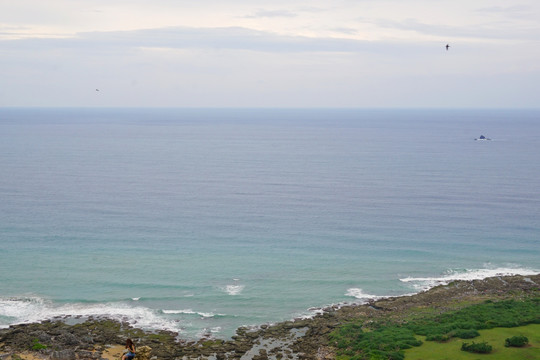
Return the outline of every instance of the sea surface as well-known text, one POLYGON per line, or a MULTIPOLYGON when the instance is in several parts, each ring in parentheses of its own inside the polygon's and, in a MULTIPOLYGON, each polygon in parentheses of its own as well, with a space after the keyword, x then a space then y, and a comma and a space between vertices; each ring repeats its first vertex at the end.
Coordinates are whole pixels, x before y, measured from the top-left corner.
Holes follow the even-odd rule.
POLYGON ((540 271, 540 110, 375 110, 335 109, 170 109, 4 108, 0 110, 0 327, 66 316, 105 316, 126 321, 141 328, 173 330, 190 339, 209 334, 222 339, 233 335, 236 328, 311 316, 328 305, 361 302, 382 296, 411 294, 454 279, 470 279, 503 274, 532 274, 540 271), (483 134, 492 140, 474 140, 483 134))

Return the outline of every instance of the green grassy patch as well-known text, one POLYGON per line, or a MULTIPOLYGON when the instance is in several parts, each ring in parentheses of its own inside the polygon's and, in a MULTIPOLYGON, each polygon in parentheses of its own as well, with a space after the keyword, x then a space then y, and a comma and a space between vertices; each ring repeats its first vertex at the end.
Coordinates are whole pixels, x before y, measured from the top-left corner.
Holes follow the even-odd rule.
MULTIPOLYGON (((457 339, 452 339, 445 343, 431 342, 427 341, 420 346, 405 350, 405 360, 475 360, 479 359, 488 360, 529 360, 540 359, 540 325, 536 324, 511 328, 497 328, 486 330, 480 330, 480 336, 474 339, 476 343, 486 342, 494 348, 490 354, 475 354, 462 351, 461 347, 464 342, 471 342, 467 340, 457 339), (523 348, 509 347, 505 347, 505 340, 514 336, 526 336, 529 340, 529 345, 523 348)), ((420 341, 425 337, 419 336, 420 341)))
MULTIPOLYGON (((337 348, 340 359, 347 360, 400 360, 404 358, 404 350, 420 346, 422 343, 418 337, 423 335, 422 340, 436 344, 455 342, 457 338, 464 339, 473 339, 476 344, 487 341, 479 339, 481 330, 500 328, 515 328, 533 324, 540 324, 540 298, 535 297, 522 300, 487 301, 483 303, 471 305, 461 309, 438 314, 425 313, 424 317, 418 317, 401 324, 383 320, 371 324, 369 330, 360 323, 350 323, 342 326, 330 334, 330 342, 337 348)), ((492 354, 500 346, 487 342, 494 347, 492 354)), ((505 344, 506 335, 502 340, 501 347, 505 344)), ((462 340, 456 351, 461 351, 462 340)), ((424 350, 429 346, 423 345, 424 350)), ((431 359, 430 356, 422 359, 431 359)))
POLYGON ((47 347, 47 345, 41 344, 38 339, 34 339, 32 345, 31 349, 35 351, 40 351, 38 350, 46 349, 47 347))

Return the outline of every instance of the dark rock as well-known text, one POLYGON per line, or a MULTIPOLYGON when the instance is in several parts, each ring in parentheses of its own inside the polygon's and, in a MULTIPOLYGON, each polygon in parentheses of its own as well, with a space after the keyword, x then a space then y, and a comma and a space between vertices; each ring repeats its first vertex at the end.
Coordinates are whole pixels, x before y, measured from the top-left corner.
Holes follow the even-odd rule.
POLYGON ((56 351, 52 352, 51 357, 52 360, 71 360, 76 359, 76 355, 74 350, 70 349, 66 349, 64 350, 56 351))
POLYGON ((101 358, 101 354, 99 352, 87 351, 82 350, 77 352, 78 358, 80 360, 97 360, 101 358))
POLYGON ((80 342, 78 338, 74 335, 68 332, 64 332, 60 336, 59 335, 57 340, 63 344, 67 346, 76 346, 80 344, 80 342))
POLYGON ((48 334, 44 331, 43 330, 39 330, 37 331, 31 332, 30 335, 31 336, 35 337, 40 343, 45 344, 50 344, 52 341, 52 336, 48 334))

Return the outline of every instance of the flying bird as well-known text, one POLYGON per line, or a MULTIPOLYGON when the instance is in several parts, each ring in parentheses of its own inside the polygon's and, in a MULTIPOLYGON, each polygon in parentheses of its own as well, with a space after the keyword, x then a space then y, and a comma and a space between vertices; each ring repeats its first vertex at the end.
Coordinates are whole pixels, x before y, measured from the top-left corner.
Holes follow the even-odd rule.
POLYGON ((101 91, 99 89, 95 89, 95 91, 101 91))
POLYGON ((446 50, 448 51, 450 46, 448 43, 446 46, 446 50))

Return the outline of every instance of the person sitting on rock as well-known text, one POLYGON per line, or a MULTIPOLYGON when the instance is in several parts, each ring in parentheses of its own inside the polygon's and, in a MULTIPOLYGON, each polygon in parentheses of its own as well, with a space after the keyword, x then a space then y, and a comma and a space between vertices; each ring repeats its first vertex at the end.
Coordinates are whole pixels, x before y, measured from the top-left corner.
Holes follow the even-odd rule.
POLYGON ((122 356, 122 360, 130 360, 134 359, 136 352, 136 348, 132 340, 128 338, 126 341, 126 343, 125 348, 127 349, 126 353, 122 356))

